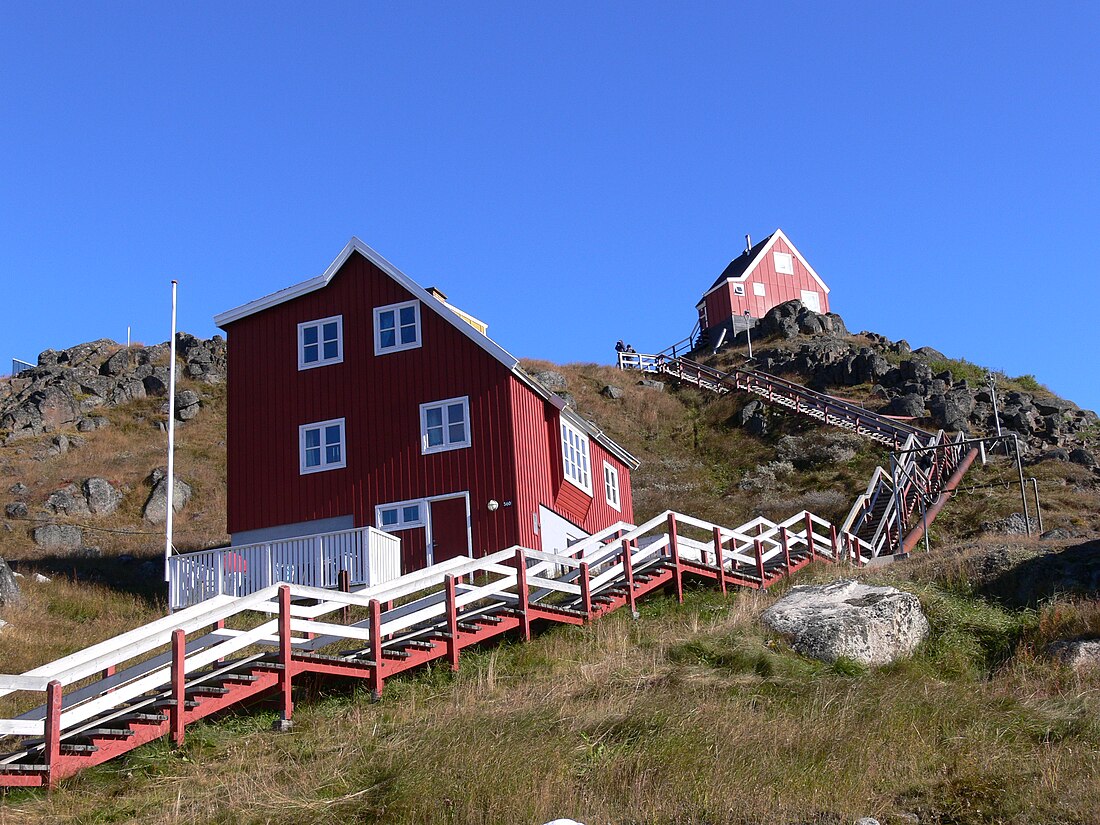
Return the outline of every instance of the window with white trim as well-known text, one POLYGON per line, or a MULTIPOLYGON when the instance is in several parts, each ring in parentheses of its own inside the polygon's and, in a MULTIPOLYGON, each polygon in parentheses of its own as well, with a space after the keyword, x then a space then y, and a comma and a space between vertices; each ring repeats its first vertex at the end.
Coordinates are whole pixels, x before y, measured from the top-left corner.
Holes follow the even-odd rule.
POLYGON ((590 475, 589 446, 588 436, 562 418, 561 423, 563 463, 565 479, 590 495, 592 491, 590 475))
POLYGON ((420 405, 420 417, 422 454, 465 448, 471 446, 468 396, 420 405))
POLYGON ((424 527, 426 522, 424 517, 425 501, 414 501, 385 505, 379 505, 376 509, 376 524, 378 528, 389 532, 420 527, 424 527))
POLYGON ((331 420, 303 425, 299 426, 300 474, 307 474, 346 467, 345 418, 331 420))
POLYGON ((620 501, 619 480, 618 470, 604 460, 603 464, 605 495, 607 504, 617 511, 620 511, 621 505, 620 501))
POLYGON ((342 334, 342 316, 335 316, 327 318, 298 324, 298 369, 303 370, 331 364, 341 363, 343 359, 342 334))
POLYGON ((765 284, 758 282, 754 282, 753 287, 754 295, 759 297, 763 297, 766 295, 765 284))
POLYGON ((734 284, 733 289, 734 294, 738 296, 745 296, 745 288, 744 284, 734 284))
POLYGON ((408 302, 378 307, 374 311, 375 354, 379 355, 421 347, 420 301, 414 300, 408 302))
POLYGON ((794 275, 793 264, 793 257, 791 253, 773 252, 773 259, 775 270, 778 274, 794 275))

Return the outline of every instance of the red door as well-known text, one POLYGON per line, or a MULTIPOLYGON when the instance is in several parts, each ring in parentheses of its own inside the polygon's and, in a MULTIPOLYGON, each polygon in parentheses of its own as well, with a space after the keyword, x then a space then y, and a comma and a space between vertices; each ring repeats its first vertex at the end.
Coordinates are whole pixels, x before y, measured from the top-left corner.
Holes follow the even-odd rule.
POLYGON ((430 524, 432 548, 432 562, 436 563, 460 556, 468 556, 470 551, 466 497, 442 499, 430 502, 430 524))

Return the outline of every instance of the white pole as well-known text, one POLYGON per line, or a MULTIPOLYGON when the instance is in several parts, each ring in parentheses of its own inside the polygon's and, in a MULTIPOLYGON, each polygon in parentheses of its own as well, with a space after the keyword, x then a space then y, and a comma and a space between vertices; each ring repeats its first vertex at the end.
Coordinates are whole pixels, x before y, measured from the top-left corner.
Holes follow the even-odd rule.
POLYGON ((128 324, 127 331, 127 349, 130 349, 131 345, 131 328, 128 324))
POLYGON ((173 550, 174 490, 174 434, 176 371, 176 333, 177 281, 172 279, 172 310, 170 352, 170 365, 168 428, 167 494, 166 511, 165 577, 165 581, 169 581, 169 559, 173 550))

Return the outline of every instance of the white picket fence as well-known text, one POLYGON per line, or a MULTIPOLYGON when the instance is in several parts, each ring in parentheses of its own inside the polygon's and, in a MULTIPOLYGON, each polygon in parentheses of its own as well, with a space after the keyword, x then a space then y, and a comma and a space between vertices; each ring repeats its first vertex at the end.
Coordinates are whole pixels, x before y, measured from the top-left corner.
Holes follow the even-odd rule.
POLYGON ((371 527, 360 528, 208 550, 171 556, 168 563, 169 601, 171 610, 189 607, 218 595, 246 596, 280 582, 325 589, 339 587, 341 570, 347 572, 351 587, 377 586, 401 575, 401 543, 398 537, 371 527))

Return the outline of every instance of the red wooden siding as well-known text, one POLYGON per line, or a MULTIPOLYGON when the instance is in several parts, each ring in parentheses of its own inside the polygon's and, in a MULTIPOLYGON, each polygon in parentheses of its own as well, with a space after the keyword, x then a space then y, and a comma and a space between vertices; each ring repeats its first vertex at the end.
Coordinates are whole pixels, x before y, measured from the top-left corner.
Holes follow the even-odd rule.
POLYGON ((518 484, 514 506, 518 517, 519 543, 534 549, 541 549, 541 542, 533 527, 540 504, 552 510, 591 533, 621 520, 633 523, 633 516, 629 469, 609 453, 593 439, 589 438, 593 496, 589 497, 564 479, 558 411, 536 395, 520 381, 513 377, 511 390, 513 410, 512 436, 514 440, 518 467, 518 484), (620 482, 621 513, 607 505, 603 482, 603 463, 605 459, 618 470, 620 482))
POLYGON ((485 506, 490 498, 500 501, 514 499, 515 445, 504 423, 510 420, 512 373, 428 307, 421 305, 422 348, 378 356, 374 354, 373 307, 412 300, 411 294, 357 253, 352 254, 328 286, 229 324, 229 479, 228 524, 230 533, 351 514, 358 526, 373 524, 376 505, 470 490, 474 552, 516 544, 516 524, 505 507, 491 514, 485 506), (468 395, 472 447, 421 456, 419 404, 468 395), (299 475, 298 426, 339 417, 346 418, 347 468, 299 475), (343 314, 344 363, 301 371, 297 370, 297 323, 343 314))
POLYGON ((806 268, 783 238, 779 238, 744 281, 727 282, 705 297, 708 325, 712 327, 721 325, 734 315, 741 316, 747 309, 753 318, 760 318, 773 307, 790 300, 801 299, 802 290, 818 292, 822 313, 829 312, 828 294, 806 268), (788 253, 792 255, 794 275, 776 274, 773 252, 788 253), (753 283, 764 284, 765 296, 756 296, 754 291, 753 283), (742 296, 734 294, 734 285, 742 285, 746 294, 742 296))

